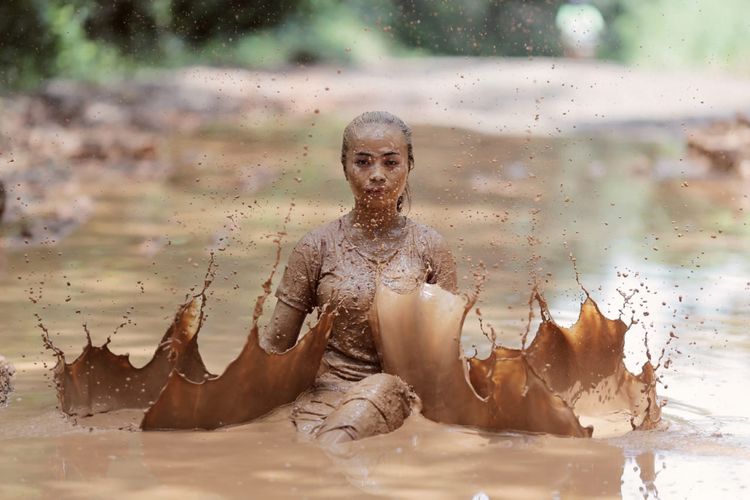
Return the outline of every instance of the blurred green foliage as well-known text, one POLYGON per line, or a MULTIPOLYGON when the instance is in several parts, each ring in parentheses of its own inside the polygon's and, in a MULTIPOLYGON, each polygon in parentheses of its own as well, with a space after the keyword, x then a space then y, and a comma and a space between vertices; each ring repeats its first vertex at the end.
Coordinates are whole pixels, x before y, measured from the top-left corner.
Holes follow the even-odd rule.
POLYGON ((421 47, 430 52, 455 55, 496 56, 560 55, 562 51, 554 21, 556 13, 563 0, 508 0, 498 1, 476 0, 453 1, 417 0, 396 0, 397 10, 391 12, 390 21, 400 40, 410 46, 421 47))
POLYGON ((36 78, 50 75, 54 73, 52 66, 57 49, 58 41, 51 31, 50 24, 47 19, 43 0, 6 0, 0 4, 0 86, 7 86, 19 85, 24 86, 32 84, 36 78))
POLYGON ((615 9, 611 18, 611 43, 606 48, 609 56, 624 62, 663 68, 708 67, 746 72, 750 72, 750 0, 610 0, 603 3, 606 9, 615 9))
POLYGON ((339 64, 362 63, 378 59, 390 54, 404 54, 403 45, 379 28, 379 17, 381 13, 377 5, 366 0, 356 0, 343 3, 336 0, 301 0, 294 12, 287 16, 281 24, 243 35, 234 40, 215 39, 205 44, 200 59, 224 64, 272 67, 289 64, 335 63, 339 64))
MULTIPOLYGON (((338 64, 365 63, 390 55, 442 54, 476 56, 555 56, 563 53, 554 21, 556 12, 564 0, 89 0, 1 0, 0 5, 0 86, 6 88, 33 87, 47 77, 56 76, 98 80, 122 75, 145 66, 177 66, 187 64, 214 64, 261 67, 322 62, 338 64)), ((750 27, 750 1, 746 0, 607 0, 591 0, 602 12, 608 24, 600 49, 601 57, 633 63, 675 67, 699 63, 750 71, 750 44, 744 42, 750 27)))
POLYGON ((105 43, 101 43, 90 37, 85 28, 85 23, 90 17, 91 6, 76 8, 73 4, 53 3, 46 12, 50 32, 56 39, 57 47, 52 68, 54 74, 62 74, 69 77, 85 79, 89 78, 98 79, 110 74, 124 69, 134 63, 120 52, 117 47, 105 43))
POLYGON ((559 0, 466 0, 457 2, 444 0, 266 0, 262 1, 220 0, 9 0, 0 6, 0 23, 2 50, 0 69, 5 77, 0 84, 6 87, 30 86, 49 75, 98 80, 132 71, 141 66, 199 63, 265 67, 288 64, 324 62, 342 64, 367 62, 389 55, 428 54, 502 55, 557 54, 559 50, 552 22, 559 0))

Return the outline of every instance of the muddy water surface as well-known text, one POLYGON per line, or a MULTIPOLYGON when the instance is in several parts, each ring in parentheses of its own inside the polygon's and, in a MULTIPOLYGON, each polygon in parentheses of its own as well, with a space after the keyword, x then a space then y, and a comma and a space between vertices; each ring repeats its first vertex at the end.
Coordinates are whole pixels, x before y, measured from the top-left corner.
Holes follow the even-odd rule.
MULTIPOLYGON (((95 419, 67 419, 57 411, 48 368, 54 359, 43 351, 34 313, 38 313, 58 344, 69 353, 78 353, 85 340, 81 323, 86 322, 96 344, 104 341, 122 322, 126 324, 112 336, 111 350, 130 353, 136 366, 145 363, 190 288, 201 285, 210 250, 219 264, 199 344, 209 372, 219 373, 240 351, 251 321, 252 306, 274 257, 273 237, 294 203, 286 250, 306 231, 347 211, 351 198, 337 162, 338 125, 330 129, 278 127, 215 133, 171 142, 171 155, 181 166, 164 182, 95 176, 87 189, 96 202, 96 215, 61 245, 0 252, 0 350, 18 370, 9 406, 0 410, 0 496, 159 495, 165 497, 231 497, 243 495, 335 498, 364 493, 394 497, 498 498, 685 497, 746 496, 750 487, 750 407, 743 397, 749 375, 750 260, 749 185, 735 179, 707 176, 686 158, 674 137, 651 143, 610 138, 553 140, 497 138, 448 129, 415 130, 416 168, 410 180, 413 193, 412 216, 439 229, 454 246, 464 289, 473 287, 472 272, 481 260, 487 268, 487 280, 479 302, 486 332, 491 324, 503 344, 518 347, 527 324, 530 283, 539 282, 559 323, 574 323, 583 294, 575 281, 570 254, 575 256, 582 283, 607 315, 637 321, 626 338, 627 366, 636 371, 647 355, 644 336, 655 364, 671 332, 677 336, 662 358, 660 393, 665 399, 663 427, 607 439, 577 439, 477 431, 413 418, 395 433, 358 442, 334 454, 298 441, 283 409, 261 422, 213 432, 131 432, 140 414, 101 415, 95 419)), ((474 313, 465 321, 464 348, 470 352, 490 349, 474 313)))

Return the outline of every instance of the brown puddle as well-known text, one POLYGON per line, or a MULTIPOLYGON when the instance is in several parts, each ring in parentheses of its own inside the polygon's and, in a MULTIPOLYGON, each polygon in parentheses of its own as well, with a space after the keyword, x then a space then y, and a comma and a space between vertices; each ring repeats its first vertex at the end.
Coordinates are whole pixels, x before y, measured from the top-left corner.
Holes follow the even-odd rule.
POLYGON ((381 286, 377 290, 371 314, 375 340, 385 371, 399 376, 412 385, 422 401, 424 415, 434 421, 495 430, 513 430, 585 437, 619 434, 632 429, 652 428, 660 419, 660 408, 656 400, 654 368, 646 362, 640 375, 630 374, 623 362, 624 335, 629 328, 623 321, 604 318, 591 298, 583 302, 577 322, 569 328, 560 327, 551 319, 544 300, 536 294, 543 320, 532 343, 526 349, 512 349, 497 345, 486 359, 464 358, 460 343, 463 321, 475 301, 448 292, 434 285, 425 284, 410 294, 402 295, 381 286))
MULTIPOLYGON (((472 267, 463 256, 484 260, 492 271, 481 297, 484 314, 498 329, 498 342, 519 348, 518 331, 524 330, 527 298, 527 212, 541 206, 538 229, 540 266, 552 273, 544 293, 555 321, 567 327, 575 322, 580 300, 552 301, 576 286, 566 251, 556 243, 565 236, 580 259, 594 298, 606 316, 617 318, 618 287, 628 291, 644 283, 654 295, 633 299, 635 315, 646 309, 651 313, 626 334, 625 352, 639 352, 644 333, 660 349, 674 323, 682 330, 679 359, 670 369, 657 368, 659 398, 669 397, 658 432, 631 432, 617 439, 575 439, 477 430, 432 422, 415 414, 396 432, 352 443, 348 460, 331 462, 329 451, 298 440, 287 415, 212 432, 119 432, 125 412, 137 428, 144 409, 121 410, 78 419, 61 419, 43 373, 27 296, 28 283, 47 278, 44 308, 35 307, 59 333, 54 337, 72 362, 87 342, 78 327, 80 317, 88 318, 94 344, 100 346, 126 303, 139 327, 113 335, 109 348, 141 367, 149 360, 188 290, 202 274, 191 262, 204 262, 214 226, 220 227, 216 196, 228 202, 235 193, 227 188, 205 189, 206 177, 164 189, 151 182, 133 183, 133 192, 94 186, 90 193, 105 192, 90 223, 52 251, 30 248, 27 266, 24 253, 5 252, 2 312, 6 334, 0 342, 3 353, 16 367, 15 388, 7 408, 0 408, 0 468, 6 472, 0 496, 87 496, 234 497, 250 491, 265 497, 349 498, 369 493, 401 498, 471 498, 481 491, 491 498, 642 498, 643 462, 651 462, 650 480, 662 498, 713 495, 718 490, 740 498, 750 485, 742 467, 748 461, 748 407, 737 396, 748 373, 747 300, 746 218, 747 200, 741 184, 728 178, 671 181, 632 176, 627 169, 637 158, 663 161, 665 151, 650 153, 639 146, 591 141, 528 142, 537 160, 523 163, 539 177, 514 181, 509 194, 499 193, 507 177, 495 172, 494 155, 514 174, 513 157, 523 158, 525 139, 483 138, 477 148, 462 148, 463 131, 414 130, 420 143, 434 144, 419 156, 426 165, 462 163, 487 176, 491 194, 475 194, 467 181, 416 168, 414 217, 435 227, 452 241, 464 289, 470 286, 472 267), (135 252, 140 237, 170 240, 150 261, 135 252), (62 268, 80 291, 70 303, 62 301, 69 289, 58 275, 62 268), (708 236, 720 220, 734 221, 715 240, 708 236), (514 196, 520 191, 545 194, 537 204, 514 196), (588 165, 600 162, 606 174, 589 177, 588 165), (498 229, 494 213, 505 217, 509 219, 498 229), (179 211, 181 226, 167 216, 179 211), (144 281, 146 295, 133 284, 144 281)), ((306 220, 289 231, 291 240, 335 217, 348 201, 349 189, 338 183, 341 168, 328 160, 339 152, 317 145, 334 141, 313 141, 313 170, 302 167, 302 184, 287 175, 281 189, 257 195, 261 206, 241 224, 242 239, 226 252, 225 274, 209 288, 206 324, 199 335, 200 354, 210 372, 219 375, 239 353, 247 337, 256 285, 265 279, 271 247, 262 238, 283 220, 286 197, 293 195, 306 220), (340 186, 322 201, 320 185, 340 186)), ((247 149, 290 160, 297 152, 284 137, 277 143, 250 143, 247 149)), ((483 341, 472 310, 466 317, 462 337, 463 348, 483 341)), ((207 168, 199 173, 216 180, 224 168, 207 168)), ((241 164, 257 162, 249 152, 241 164)), ((217 159, 227 148, 213 147, 217 159)))

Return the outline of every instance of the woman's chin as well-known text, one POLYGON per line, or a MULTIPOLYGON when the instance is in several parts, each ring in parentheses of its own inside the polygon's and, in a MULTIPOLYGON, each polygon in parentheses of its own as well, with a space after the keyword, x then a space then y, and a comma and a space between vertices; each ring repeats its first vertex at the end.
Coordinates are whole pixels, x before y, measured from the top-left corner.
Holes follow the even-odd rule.
POLYGON ((386 195, 374 194, 376 195, 368 195, 364 196, 361 200, 361 206, 365 207, 369 209, 378 210, 386 210, 395 209, 397 202, 390 197, 386 195))

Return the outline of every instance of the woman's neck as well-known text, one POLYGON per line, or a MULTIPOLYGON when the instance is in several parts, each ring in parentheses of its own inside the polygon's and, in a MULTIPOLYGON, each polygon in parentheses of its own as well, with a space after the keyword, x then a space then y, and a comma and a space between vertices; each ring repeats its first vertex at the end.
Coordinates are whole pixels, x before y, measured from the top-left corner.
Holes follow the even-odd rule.
POLYGON ((376 210, 356 204, 350 213, 350 221, 352 225, 362 231, 364 234, 372 237, 386 235, 403 228, 404 221, 404 217, 400 215, 395 206, 391 209, 380 209, 376 210))

